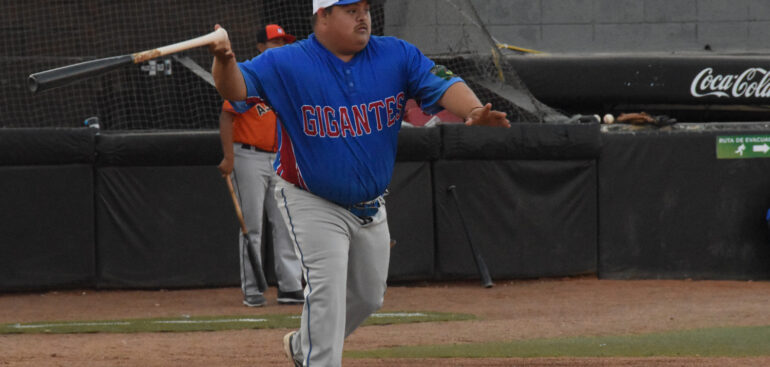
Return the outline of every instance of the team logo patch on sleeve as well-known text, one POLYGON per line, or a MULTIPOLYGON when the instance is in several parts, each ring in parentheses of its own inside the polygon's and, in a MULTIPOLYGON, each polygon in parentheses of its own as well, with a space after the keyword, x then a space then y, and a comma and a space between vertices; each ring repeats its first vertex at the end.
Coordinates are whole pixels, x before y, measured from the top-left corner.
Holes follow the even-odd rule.
POLYGON ((449 80, 454 77, 455 77, 455 74, 450 70, 443 65, 436 64, 431 68, 430 72, 435 75, 445 80, 449 80))

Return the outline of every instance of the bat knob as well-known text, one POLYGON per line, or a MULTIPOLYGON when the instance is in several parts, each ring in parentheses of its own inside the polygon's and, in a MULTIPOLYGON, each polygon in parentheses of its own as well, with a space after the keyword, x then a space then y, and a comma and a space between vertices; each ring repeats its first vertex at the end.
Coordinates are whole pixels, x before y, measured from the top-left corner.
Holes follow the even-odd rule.
POLYGON ((455 190, 456 188, 456 186, 454 185, 450 185, 447 187, 447 191, 450 192, 455 190))
POLYGON ((38 88, 38 82, 35 76, 34 75, 30 75, 27 81, 28 89, 33 93, 37 92, 38 88))

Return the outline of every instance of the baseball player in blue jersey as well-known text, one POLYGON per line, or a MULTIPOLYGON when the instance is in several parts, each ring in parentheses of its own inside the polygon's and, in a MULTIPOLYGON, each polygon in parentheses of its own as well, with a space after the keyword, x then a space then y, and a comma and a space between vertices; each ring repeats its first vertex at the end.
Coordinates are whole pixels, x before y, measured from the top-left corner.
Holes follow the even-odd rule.
POLYGON ((249 61, 237 64, 228 39, 213 45, 209 50, 215 55, 212 71, 218 91, 239 110, 263 101, 271 105, 281 121, 281 143, 274 166, 280 179, 276 185, 275 194, 301 263, 306 283, 300 329, 284 336, 284 349, 296 366, 341 366, 344 339, 383 304, 389 262, 390 242, 383 196, 392 176, 402 115, 406 99, 415 98, 428 113, 445 109, 465 119, 467 125, 510 126, 505 114, 483 104, 460 78, 438 76, 436 65, 411 44, 395 38, 371 36, 371 20, 368 0, 313 0, 313 32, 308 39, 268 51, 249 61))

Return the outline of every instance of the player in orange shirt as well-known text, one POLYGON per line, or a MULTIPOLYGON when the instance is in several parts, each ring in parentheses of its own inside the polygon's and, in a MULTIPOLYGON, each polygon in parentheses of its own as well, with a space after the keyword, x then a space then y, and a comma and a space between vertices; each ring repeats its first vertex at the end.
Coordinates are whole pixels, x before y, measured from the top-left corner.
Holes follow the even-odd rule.
MULTIPOLYGON (((279 304, 304 303, 302 289, 300 264, 296 256, 287 228, 284 224, 273 193, 275 182, 280 179, 274 173, 273 164, 279 141, 276 115, 269 106, 263 103, 257 103, 254 107, 242 114, 235 111, 228 101, 224 101, 220 118, 220 133, 223 149, 224 157, 218 168, 223 175, 231 174, 235 191, 241 206, 254 253, 260 253, 264 213, 272 226, 272 234, 276 275, 278 279, 278 295, 277 300, 279 304)), ((243 246, 243 239, 239 238, 241 284, 244 297, 243 303, 248 306, 259 307, 266 304, 266 299, 257 286, 257 277, 248 259, 248 252, 243 246)), ((257 38, 257 47, 260 52, 294 42, 295 37, 286 33, 279 25, 271 24, 258 31, 257 38)))

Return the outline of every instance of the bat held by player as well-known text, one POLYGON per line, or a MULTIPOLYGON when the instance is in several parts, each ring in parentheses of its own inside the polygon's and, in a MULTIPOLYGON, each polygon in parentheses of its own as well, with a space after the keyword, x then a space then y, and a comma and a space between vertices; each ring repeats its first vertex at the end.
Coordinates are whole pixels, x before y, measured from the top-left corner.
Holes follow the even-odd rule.
POLYGON ((258 248, 256 252, 250 240, 248 232, 243 216, 241 208, 235 193, 234 188, 230 174, 226 174, 225 178, 236 213, 241 229, 243 237, 243 246, 245 247, 248 260, 257 276, 257 285, 260 292, 265 292, 268 286, 258 248))
POLYGON ((209 45, 229 38, 224 28, 219 27, 214 31, 205 35, 188 40, 157 48, 131 54, 103 58, 65 66, 32 74, 28 78, 28 89, 34 93, 62 86, 80 80, 94 77, 119 68, 128 64, 139 64, 152 59, 203 46, 209 45))

